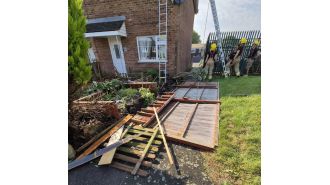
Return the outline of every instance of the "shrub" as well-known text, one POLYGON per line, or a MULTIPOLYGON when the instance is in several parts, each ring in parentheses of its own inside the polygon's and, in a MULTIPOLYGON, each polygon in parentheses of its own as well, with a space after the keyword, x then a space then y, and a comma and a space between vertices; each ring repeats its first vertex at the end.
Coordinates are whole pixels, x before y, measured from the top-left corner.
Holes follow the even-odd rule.
POLYGON ((155 100, 155 96, 153 92, 152 94, 148 88, 140 88, 139 90, 139 94, 140 93, 143 100, 144 107, 145 106, 146 106, 151 103, 155 100))
POLYGON ((148 77, 149 76, 151 76, 154 80, 157 76, 158 78, 158 71, 154 69, 148 69, 146 73, 148 77))
POLYGON ((132 99, 136 94, 137 96, 138 91, 136 89, 128 88, 126 89, 121 89, 118 93, 119 97, 121 97, 120 99, 124 98, 125 99, 132 99))

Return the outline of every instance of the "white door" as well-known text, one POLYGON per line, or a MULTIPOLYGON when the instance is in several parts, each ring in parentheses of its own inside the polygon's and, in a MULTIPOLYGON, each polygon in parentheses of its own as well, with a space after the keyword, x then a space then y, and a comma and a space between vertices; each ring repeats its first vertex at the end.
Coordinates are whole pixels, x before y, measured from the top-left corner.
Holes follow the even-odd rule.
POLYGON ((114 66, 120 75, 124 77, 125 76, 127 76, 126 66, 125 64, 125 60, 124 58, 122 46, 120 37, 115 36, 113 37, 108 37, 108 40, 112 57, 112 59, 114 66))

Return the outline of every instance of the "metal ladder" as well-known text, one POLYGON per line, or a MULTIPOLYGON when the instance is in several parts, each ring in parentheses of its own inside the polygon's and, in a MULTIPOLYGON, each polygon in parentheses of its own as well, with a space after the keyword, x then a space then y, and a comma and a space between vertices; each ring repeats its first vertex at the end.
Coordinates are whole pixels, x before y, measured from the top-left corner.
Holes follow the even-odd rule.
POLYGON ((225 77, 228 77, 228 72, 227 74, 226 66, 225 62, 224 53, 222 49, 221 35, 220 30, 219 22, 218 18, 217 13, 215 2, 215 0, 209 0, 210 2, 213 17, 216 33, 217 38, 218 56, 221 58, 217 60, 220 60, 223 68, 223 70, 225 77))
POLYGON ((159 67, 159 83, 162 83, 162 80, 165 84, 166 83, 167 69, 167 1, 169 0, 158 0, 158 5, 159 21, 159 32, 157 40, 158 59, 159 67), (160 56, 160 52, 159 51, 161 47, 164 51, 165 56, 160 56))

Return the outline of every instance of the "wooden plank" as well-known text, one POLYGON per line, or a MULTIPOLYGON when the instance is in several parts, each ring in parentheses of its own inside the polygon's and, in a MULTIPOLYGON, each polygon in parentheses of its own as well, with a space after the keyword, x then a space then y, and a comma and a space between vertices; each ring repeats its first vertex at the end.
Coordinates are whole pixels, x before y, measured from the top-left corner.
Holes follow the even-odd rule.
POLYGON ((175 85, 175 87, 184 88, 203 88, 214 89, 218 89, 218 87, 211 85, 213 86, 209 85, 175 85))
POLYGON ((138 137, 140 135, 133 135, 135 136, 124 138, 126 139, 122 139, 111 145, 102 149, 96 151, 92 154, 85 156, 80 159, 77 159, 72 162, 71 161, 68 165, 68 170, 70 170, 81 165, 86 163, 98 157, 111 150, 128 142, 134 138, 134 137, 138 137))
MULTIPOLYGON (((116 150, 123 152, 136 155, 141 156, 143 151, 137 150, 138 149, 133 149, 126 147, 120 147, 116 150)), ((156 158, 156 155, 154 154, 149 153, 145 156, 148 158, 152 159, 156 158)))
POLYGON ((143 116, 147 116, 150 117, 154 114, 151 113, 139 111, 136 113, 143 116))
POLYGON ((93 137, 87 142, 81 146, 75 151, 78 153, 79 153, 94 142, 103 135, 116 125, 117 124, 113 124, 111 125, 95 136, 93 137))
MULTIPOLYGON (((138 159, 133 157, 127 156, 122 154, 116 153, 114 156, 115 159, 117 159, 128 162, 136 164, 138 161, 138 159)), ((146 167, 152 167, 152 162, 147 161, 143 161, 141 165, 142 165, 146 167)))
MULTIPOLYGON (((165 108, 174 97, 174 93, 172 91, 172 93, 166 102, 159 108, 158 108, 156 112, 159 113, 165 108)), ((154 120, 155 116, 156 115, 153 115, 148 122, 143 125, 144 126, 146 127, 154 120)), ((155 111, 155 108, 154 109, 155 111)))
POLYGON ((152 104, 149 106, 154 107, 162 107, 164 105, 162 104, 152 104))
POLYGON ((164 134, 163 129, 160 123, 160 121, 158 117, 158 115, 155 108, 154 107, 154 111, 157 121, 161 134, 163 138, 163 140, 166 150, 169 160, 170 164, 173 165, 173 159, 167 144, 166 139, 164 134))
POLYGON ((116 125, 100 138, 96 141, 80 155, 77 159, 80 159, 86 156, 92 152, 99 146, 104 142, 120 128, 129 121, 132 117, 133 116, 129 114, 124 118, 119 121, 116 125))
POLYGON ((138 124, 144 124, 147 123, 143 121, 135 118, 132 118, 131 121, 138 124))
POLYGON ((165 101, 169 98, 165 98, 157 97, 157 100, 164 101, 165 101))
MULTIPOLYGON (((112 162, 114 163, 109 166, 113 167, 127 172, 131 172, 133 169, 133 167, 117 162, 112 162)), ((138 175, 143 176, 147 176, 150 174, 147 171, 139 169, 137 173, 138 175)))
POLYGON ((150 139, 143 152, 135 166, 131 173, 131 174, 135 175, 140 167, 142 162, 146 155, 148 151, 151 146, 151 145, 157 134, 159 129, 156 129, 150 139))
POLYGON ((191 99, 185 98, 181 99, 175 98, 172 100, 177 101, 183 103, 193 103, 208 104, 214 104, 221 103, 220 101, 216 100, 201 100, 191 99))
POLYGON ((152 133, 153 133, 154 129, 150 128, 146 128, 139 125, 135 125, 134 127, 133 125, 133 129, 144 131, 148 131, 152 133))
MULTIPOLYGON (((142 137, 137 137, 135 138, 134 139, 134 140, 146 142, 148 142, 148 138, 142 137)), ((153 144, 157 145, 161 145, 162 143, 162 141, 156 140, 155 141, 154 139, 153 144)), ((131 136, 133 135, 127 134, 127 136, 131 136)))
POLYGON ((153 113, 153 110, 151 109, 145 108, 141 108, 142 111, 149 113, 153 113))
MULTIPOLYGON (((138 148, 142 150, 147 146, 147 144, 139 142, 131 141, 127 143, 123 146, 127 145, 128 146, 135 146, 133 147, 138 148)), ((150 150, 153 152, 158 152, 159 149, 157 145, 157 147, 153 146, 151 146, 150 150)))
MULTIPOLYGON (((148 131, 149 132, 138 130, 131 129, 127 132, 129 133, 138 134, 139 133, 143 133, 143 135, 147 136, 151 136, 154 134, 152 133, 148 131)), ((162 139, 161 135, 157 135, 156 138, 161 139, 162 139)))
MULTIPOLYGON (((110 151, 102 155, 100 160, 99 161, 98 165, 103 165, 110 164, 112 162, 114 154, 115 154, 116 148, 115 148, 110 151)), ((110 137, 109 141, 106 146, 108 146, 116 142, 121 139, 122 131, 123 133, 124 126, 123 126, 110 137)))
POLYGON ((190 123, 192 118, 193 117, 198 106, 198 104, 197 102, 193 108, 192 112, 188 115, 187 116, 183 124, 184 124, 182 128, 179 133, 180 137, 184 137, 184 135, 186 131, 186 130, 190 123))

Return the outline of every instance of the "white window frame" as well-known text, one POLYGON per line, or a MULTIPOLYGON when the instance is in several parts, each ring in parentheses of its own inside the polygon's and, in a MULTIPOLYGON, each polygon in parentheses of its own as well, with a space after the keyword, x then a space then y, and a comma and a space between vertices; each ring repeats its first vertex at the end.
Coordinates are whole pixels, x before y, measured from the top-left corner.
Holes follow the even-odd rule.
MULTIPOLYGON (((158 47, 159 45, 163 45, 165 44, 159 44, 158 39, 159 35, 149 35, 147 36, 137 36, 136 39, 138 54, 138 63, 158 63, 160 61, 158 57, 159 55, 158 51, 158 47), (154 37, 155 41, 156 55, 156 59, 141 59, 140 56, 139 42, 139 38, 145 38, 147 37, 154 37)), ((167 50, 167 46, 165 43, 166 50, 167 50)), ((166 58, 165 60, 162 60, 167 62, 166 58)))

